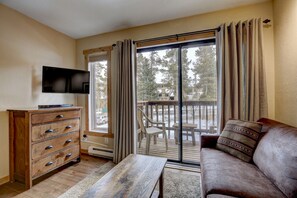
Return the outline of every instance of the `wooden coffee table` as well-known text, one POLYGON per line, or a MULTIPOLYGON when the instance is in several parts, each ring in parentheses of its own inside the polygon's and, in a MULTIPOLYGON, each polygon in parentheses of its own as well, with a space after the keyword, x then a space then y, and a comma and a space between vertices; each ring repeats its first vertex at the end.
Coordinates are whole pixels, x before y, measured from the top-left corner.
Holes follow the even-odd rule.
POLYGON ((155 157, 135 154, 132 154, 127 157, 121 162, 112 169, 98 181, 87 191, 81 196, 86 198, 99 197, 139 197, 143 198, 150 197, 163 197, 163 186, 164 180, 163 176, 165 164, 166 164, 167 160, 166 158, 155 157), (158 181, 159 181, 159 192, 154 191, 155 188, 158 181))

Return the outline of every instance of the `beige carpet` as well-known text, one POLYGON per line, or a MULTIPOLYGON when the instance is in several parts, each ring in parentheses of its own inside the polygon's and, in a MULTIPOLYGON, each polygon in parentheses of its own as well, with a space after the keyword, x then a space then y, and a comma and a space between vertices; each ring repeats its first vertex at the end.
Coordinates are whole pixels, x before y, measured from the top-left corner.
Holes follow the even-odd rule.
MULTIPOLYGON (((176 170, 168 168, 165 168, 164 179, 164 197, 169 198, 199 198, 201 197, 200 190, 200 175, 199 173, 195 173, 195 174, 185 171, 176 170)), ((156 186, 157 190, 158 190, 158 185, 156 186)))
MULTIPOLYGON (((200 198, 200 174, 195 172, 195 174, 185 171, 181 171, 168 168, 165 168, 164 179, 164 197, 173 198, 200 198)), ((111 169, 115 166, 112 162, 108 162, 99 168, 92 174, 91 174, 81 181, 75 185, 58 198, 75 198, 79 197, 95 183, 102 177, 111 169)), ((158 189, 158 183, 157 185, 157 191, 158 189)))

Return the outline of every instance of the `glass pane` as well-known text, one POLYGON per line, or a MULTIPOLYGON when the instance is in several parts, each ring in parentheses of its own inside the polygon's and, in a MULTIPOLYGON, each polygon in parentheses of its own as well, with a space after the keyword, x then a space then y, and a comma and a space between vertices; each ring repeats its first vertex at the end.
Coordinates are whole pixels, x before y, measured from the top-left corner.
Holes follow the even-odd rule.
POLYGON ((108 132, 108 103, 107 105, 108 89, 107 85, 108 81, 107 70, 108 69, 107 62, 105 59, 104 61, 100 61, 92 63, 93 70, 92 68, 92 70, 94 78, 93 85, 93 91, 94 97, 93 95, 94 100, 93 102, 95 109, 95 114, 93 118, 94 122, 93 125, 94 129, 99 131, 102 132, 108 132))
POLYGON ((195 163, 199 163, 200 156, 199 153, 200 142, 199 142, 201 133, 212 133, 215 131, 217 118, 216 103, 217 97, 216 58, 216 52, 215 45, 209 45, 205 46, 201 46, 185 48, 182 49, 182 96, 183 100, 182 113, 183 127, 182 131, 183 143, 183 161, 195 163))
POLYGON ((178 145, 174 137, 174 125, 178 120, 178 73, 178 51, 176 48, 161 50, 139 53, 137 55, 137 88, 138 108, 143 110, 144 113, 152 120, 156 122, 160 122, 165 124, 165 136, 162 132, 162 125, 157 125, 150 123, 138 110, 140 121, 138 119, 139 129, 138 142, 141 142, 140 148, 138 149, 138 153, 142 154, 146 154, 163 157, 174 160, 179 160, 179 154, 178 145), (149 150, 147 153, 146 139, 150 136, 152 136, 151 140, 149 143, 149 150), (166 152, 166 139, 166 135, 168 142, 168 149, 166 152), (145 129, 141 130, 142 123, 145 129))

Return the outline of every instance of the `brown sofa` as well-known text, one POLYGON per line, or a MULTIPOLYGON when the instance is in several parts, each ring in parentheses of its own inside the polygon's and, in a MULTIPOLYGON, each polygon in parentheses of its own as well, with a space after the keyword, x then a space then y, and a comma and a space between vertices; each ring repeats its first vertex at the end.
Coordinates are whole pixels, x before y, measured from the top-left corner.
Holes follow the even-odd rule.
POLYGON ((216 197, 221 198, 228 197, 261 198, 277 198, 288 197, 290 198, 297 197, 297 128, 286 125, 266 118, 263 118, 258 121, 263 123, 263 136, 259 142, 253 156, 253 163, 247 163, 224 152, 220 151, 215 148, 217 140, 219 136, 201 135, 201 185, 202 197, 212 198, 216 197))

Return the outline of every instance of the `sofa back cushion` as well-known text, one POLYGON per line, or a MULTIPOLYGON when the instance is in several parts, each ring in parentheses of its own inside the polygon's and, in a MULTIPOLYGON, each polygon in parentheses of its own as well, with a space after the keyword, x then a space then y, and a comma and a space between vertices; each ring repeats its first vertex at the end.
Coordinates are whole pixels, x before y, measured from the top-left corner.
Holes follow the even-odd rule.
POLYGON ((226 124, 217 142, 216 148, 242 160, 246 162, 250 162, 252 160, 253 154, 259 139, 262 126, 262 124, 254 122, 243 121, 239 120, 229 120, 226 124))
POLYGON ((253 159, 254 162, 258 167, 287 197, 297 197, 297 128, 293 127, 271 120, 263 118, 258 121, 263 123, 263 128, 268 130, 259 142, 254 154, 253 159))

